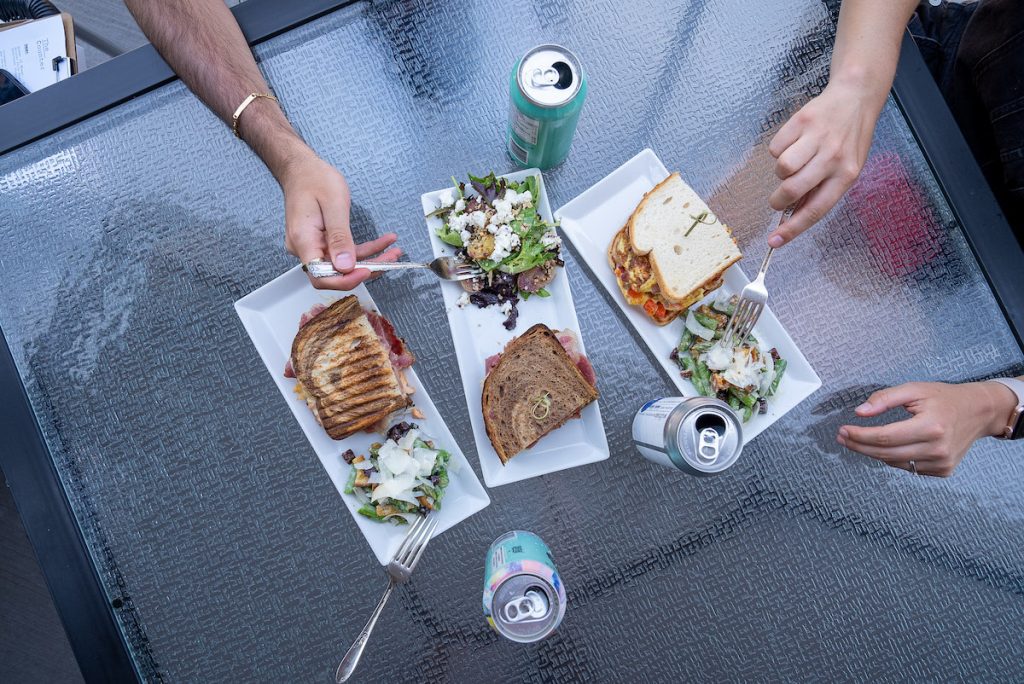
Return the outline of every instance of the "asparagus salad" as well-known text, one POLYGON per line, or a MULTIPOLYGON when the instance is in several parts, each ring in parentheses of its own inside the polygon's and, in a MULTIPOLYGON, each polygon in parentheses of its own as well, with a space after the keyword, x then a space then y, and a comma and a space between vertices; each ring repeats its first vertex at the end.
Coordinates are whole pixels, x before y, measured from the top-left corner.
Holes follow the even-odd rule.
POLYGON ((742 418, 745 423, 756 413, 766 414, 768 399, 776 393, 788 363, 781 358, 775 348, 765 349, 753 335, 729 348, 722 341, 729 317, 735 309, 737 298, 734 294, 730 299, 717 299, 712 304, 691 308, 687 314, 685 327, 678 345, 670 354, 680 367, 682 376, 690 380, 700 395, 718 398, 727 402, 742 418))
POLYGON ((440 204, 428 217, 439 217, 443 222, 437 233, 441 240, 457 249, 457 255, 461 260, 477 264, 485 273, 484 277, 462 282, 466 292, 459 298, 459 307, 471 304, 481 308, 498 305, 505 316, 504 327, 510 330, 516 326, 518 302, 531 296, 548 297, 547 286, 555 276, 556 268, 564 264, 560 256, 561 240, 555 231, 555 224, 545 221, 538 213, 538 177, 530 176, 519 182, 496 177, 493 172, 485 177, 469 176, 469 185, 453 180, 454 187, 442 196, 440 204))
POLYGON ((349 448, 341 457, 352 467, 343 493, 353 495, 360 504, 359 513, 373 520, 401 525, 407 524, 412 516, 424 516, 441 508, 441 501, 449 482, 450 453, 435 446, 434 442, 420 432, 417 425, 403 421, 391 427, 386 434, 386 442, 371 444, 368 456, 357 455, 349 448))

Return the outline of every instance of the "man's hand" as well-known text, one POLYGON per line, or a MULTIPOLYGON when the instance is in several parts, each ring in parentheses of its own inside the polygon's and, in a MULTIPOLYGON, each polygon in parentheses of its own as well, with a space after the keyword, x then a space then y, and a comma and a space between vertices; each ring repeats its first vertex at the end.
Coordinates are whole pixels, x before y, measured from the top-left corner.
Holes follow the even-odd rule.
POLYGON ((396 240, 395 233, 389 233, 369 242, 355 245, 350 228, 350 196, 347 184, 342 174, 309 150, 288 164, 287 168, 280 176, 280 183, 285 197, 286 248, 304 263, 316 259, 329 258, 335 269, 346 275, 328 278, 310 278, 313 286, 319 289, 351 290, 371 276, 371 272, 365 269, 354 269, 355 260, 396 261, 401 254, 401 250, 391 246, 396 240))
POLYGON ((863 88, 840 80, 833 80, 820 95, 801 108, 778 132, 769 144, 769 151, 776 160, 775 172, 781 182, 768 200, 772 208, 779 211, 796 204, 796 211, 768 239, 769 245, 776 248, 785 244, 812 226, 826 215, 855 181, 865 163, 881 107, 876 98, 866 96, 863 88))
POLYGON ((908 419, 878 427, 867 427, 847 425, 840 428, 837 441, 845 447, 905 470, 912 470, 909 461, 914 460, 917 474, 945 477, 951 475, 974 441, 982 437, 1000 434, 1017 402, 1016 395, 1003 385, 989 382, 953 384, 930 382, 912 382, 876 392, 854 410, 861 417, 876 416, 902 405, 912 416, 908 419))

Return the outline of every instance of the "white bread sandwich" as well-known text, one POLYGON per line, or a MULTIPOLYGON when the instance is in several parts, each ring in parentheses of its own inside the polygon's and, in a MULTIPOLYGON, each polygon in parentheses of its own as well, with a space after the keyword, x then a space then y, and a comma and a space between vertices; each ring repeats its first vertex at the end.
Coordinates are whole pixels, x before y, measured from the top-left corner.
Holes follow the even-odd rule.
POLYGON ((625 225, 613 238, 608 251, 609 262, 628 304, 640 306, 659 325, 666 324, 720 286, 723 271, 743 257, 729 228, 718 219, 694 190, 683 181, 678 173, 673 173, 645 195, 625 225))

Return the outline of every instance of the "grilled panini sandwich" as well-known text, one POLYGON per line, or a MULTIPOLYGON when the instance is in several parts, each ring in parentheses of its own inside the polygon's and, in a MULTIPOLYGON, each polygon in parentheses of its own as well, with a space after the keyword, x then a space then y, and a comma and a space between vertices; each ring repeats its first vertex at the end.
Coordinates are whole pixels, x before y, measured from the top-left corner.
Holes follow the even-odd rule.
POLYGON ((537 324, 509 343, 486 376, 482 394, 482 411, 488 436, 503 465, 521 451, 531 448, 543 437, 561 426, 570 419, 578 417, 583 408, 598 398, 598 391, 581 369, 592 375, 589 364, 583 356, 574 350, 575 361, 564 345, 572 345, 575 338, 571 335, 557 336, 545 325, 537 324))
POLYGON ((299 384, 298 390, 330 437, 342 439, 360 430, 371 429, 386 422, 391 414, 411 404, 399 366, 412 364, 412 356, 387 323, 386 328, 392 331, 392 341, 378 330, 381 326, 379 314, 369 314, 363 310, 356 296, 347 296, 313 316, 301 327, 292 344, 291 364, 299 384), (372 325, 370 315, 378 316, 378 325, 372 325))
POLYGON ((639 306, 659 325, 665 325, 721 285, 724 271, 742 256, 729 228, 719 221, 699 196, 683 181, 678 173, 673 173, 645 195, 626 224, 613 238, 608 251, 609 262, 627 302, 639 306))

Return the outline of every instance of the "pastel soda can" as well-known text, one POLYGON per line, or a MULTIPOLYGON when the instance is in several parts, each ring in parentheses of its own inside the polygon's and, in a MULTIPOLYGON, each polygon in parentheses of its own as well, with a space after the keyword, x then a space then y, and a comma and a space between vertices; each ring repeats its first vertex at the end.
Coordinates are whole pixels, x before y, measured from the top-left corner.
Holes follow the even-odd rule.
POLYGON ((513 67, 510 78, 510 113, 506 136, 506 146, 509 158, 520 167, 536 167, 543 170, 559 165, 567 157, 587 91, 587 82, 579 59, 569 50, 559 45, 545 44, 529 50, 513 67))
POLYGON ((499 634, 513 641, 524 643, 539 641, 550 635, 562 621, 566 607, 566 593, 548 547, 535 533, 517 530, 501 535, 490 546, 485 561, 483 600, 483 610, 489 625, 499 634))
POLYGON ((637 413, 633 421, 632 432, 634 444, 642 456, 650 461, 694 475, 710 475, 720 473, 734 464, 742 452, 743 441, 741 421, 728 404, 715 398, 701 397, 669 397, 647 402, 637 413))

